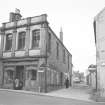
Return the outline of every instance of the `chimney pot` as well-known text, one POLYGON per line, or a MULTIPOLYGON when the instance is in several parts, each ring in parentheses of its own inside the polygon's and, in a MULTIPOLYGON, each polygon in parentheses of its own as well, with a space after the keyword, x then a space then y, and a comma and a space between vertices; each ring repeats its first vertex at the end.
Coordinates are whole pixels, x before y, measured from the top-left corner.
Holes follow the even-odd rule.
POLYGON ((22 16, 21 17, 20 11, 21 10, 17 9, 16 8, 15 13, 13 12, 10 13, 10 22, 16 21, 20 20, 22 16))

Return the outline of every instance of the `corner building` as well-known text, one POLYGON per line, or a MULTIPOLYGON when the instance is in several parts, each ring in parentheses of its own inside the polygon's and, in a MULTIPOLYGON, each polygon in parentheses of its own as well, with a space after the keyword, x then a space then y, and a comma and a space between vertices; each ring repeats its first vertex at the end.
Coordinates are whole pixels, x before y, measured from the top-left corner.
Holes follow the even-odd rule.
POLYGON ((72 76, 72 56, 66 48, 63 43, 63 33, 61 29, 60 35, 60 39, 58 38, 50 27, 47 20, 47 15, 45 14, 39 15, 41 16, 30 17, 22 19, 21 17, 20 11, 15 11, 17 12, 11 12, 9 22, 3 23, 2 22, 2 26, 0 29, 1 33, 1 40, 0 59, 1 57, 0 64, 0 86, 3 88, 14 89, 13 85, 15 78, 17 78, 23 82, 23 90, 26 90, 40 92, 46 92, 61 88, 64 86, 65 78, 69 77, 70 83, 71 86, 72 76))
POLYGON ((96 84, 97 82, 96 86, 97 84, 97 90, 99 93, 100 97, 105 97, 105 8, 95 16, 94 21, 94 33, 95 37, 96 51, 96 63, 97 69, 96 74, 97 72, 97 77, 96 82, 97 80, 96 84))

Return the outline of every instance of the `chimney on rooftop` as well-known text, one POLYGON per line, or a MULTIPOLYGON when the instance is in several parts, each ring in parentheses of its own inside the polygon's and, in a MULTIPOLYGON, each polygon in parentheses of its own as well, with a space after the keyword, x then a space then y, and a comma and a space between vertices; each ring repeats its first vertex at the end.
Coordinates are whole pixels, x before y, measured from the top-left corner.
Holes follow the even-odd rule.
POLYGON ((21 17, 20 10, 16 8, 15 10, 15 14, 14 12, 10 12, 10 22, 16 21, 20 20, 22 16, 21 17))

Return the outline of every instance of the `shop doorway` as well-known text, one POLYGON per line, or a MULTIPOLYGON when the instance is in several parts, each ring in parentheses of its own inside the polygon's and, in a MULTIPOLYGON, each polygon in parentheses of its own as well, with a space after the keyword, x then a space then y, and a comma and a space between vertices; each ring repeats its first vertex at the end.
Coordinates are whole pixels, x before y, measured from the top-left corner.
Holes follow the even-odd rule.
POLYGON ((24 81, 24 66, 16 66, 16 73, 15 77, 22 81, 24 81))

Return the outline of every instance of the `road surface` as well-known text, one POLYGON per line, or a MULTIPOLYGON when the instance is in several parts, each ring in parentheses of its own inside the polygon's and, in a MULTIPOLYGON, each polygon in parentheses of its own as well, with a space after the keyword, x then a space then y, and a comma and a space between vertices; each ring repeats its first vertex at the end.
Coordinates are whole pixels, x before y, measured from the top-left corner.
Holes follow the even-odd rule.
POLYGON ((11 91, 3 90, 1 91, 0 89, 0 105, 105 105, 105 103, 100 103, 85 101, 73 99, 68 98, 64 98, 51 96, 36 94, 32 94, 20 92, 11 91))

